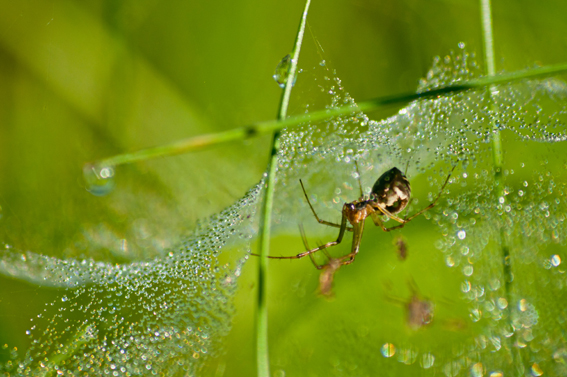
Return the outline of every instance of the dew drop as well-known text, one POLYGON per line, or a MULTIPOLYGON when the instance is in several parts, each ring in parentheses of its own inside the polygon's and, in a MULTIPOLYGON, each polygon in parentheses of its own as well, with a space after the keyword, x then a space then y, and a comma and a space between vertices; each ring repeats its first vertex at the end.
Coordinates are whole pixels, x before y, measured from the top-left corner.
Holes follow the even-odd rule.
POLYGON ((466 231, 461 229, 457 233, 457 237, 461 240, 465 239, 466 237, 466 231))
POLYGON ((277 66, 275 72, 273 76, 274 79, 281 88, 284 88, 291 68, 291 63, 292 59, 290 53, 284 57, 280 61, 277 66))
POLYGON ((478 309, 473 309, 470 314, 470 316, 473 322, 477 322, 481 319, 482 315, 482 312, 478 309))
POLYGON ((390 343, 385 343, 381 348, 381 352, 383 356, 389 358, 395 355, 396 351, 396 349, 394 345, 390 343))
POLYGON ((528 308, 528 304, 526 299, 520 299, 518 303, 518 308, 521 312, 525 312, 528 308))
POLYGON ((103 167, 99 167, 95 165, 90 164, 86 164, 83 168, 83 176, 86 186, 86 190, 92 194, 96 196, 104 196, 110 193, 113 189, 115 185, 114 174, 114 169, 109 166, 103 167))
POLYGON ((538 377, 536 376, 541 376, 543 373, 543 371, 540 366, 536 363, 533 363, 531 367, 531 371, 532 375, 538 377))
POLYGON ((550 259, 551 264, 555 267, 559 266, 561 263, 561 259, 559 255, 555 254, 550 259))
POLYGON ((482 363, 481 364, 480 362, 473 365, 472 364, 471 370, 471 374, 470 372, 471 377, 481 377, 485 374, 483 373, 484 369, 482 363))
POLYGON ((433 367, 435 361, 435 357, 431 354, 429 353, 425 353, 427 354, 423 354, 421 359, 420 362, 421 366, 425 369, 429 369, 429 368, 433 367))
POLYGON ((502 298, 498 298, 497 303, 498 308, 502 310, 506 308, 508 305, 508 303, 506 299, 501 297, 502 298))

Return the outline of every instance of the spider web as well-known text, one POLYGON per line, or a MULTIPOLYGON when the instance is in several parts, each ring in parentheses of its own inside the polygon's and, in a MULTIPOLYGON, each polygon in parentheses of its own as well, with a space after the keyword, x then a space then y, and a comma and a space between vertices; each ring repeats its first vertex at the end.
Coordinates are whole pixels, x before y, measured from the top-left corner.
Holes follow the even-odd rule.
MULTIPOLYGON (((311 244, 336 238, 336 230, 317 224, 305 202, 298 182, 301 177, 319 217, 338 223, 342 204, 359 197, 355 160, 359 163, 363 191, 367 193, 379 174, 395 166, 408 172, 414 198, 406 213, 413 214, 434 199, 453 166, 457 167, 437 206, 393 235, 367 225, 357 262, 336 272, 333 301, 316 298, 318 273, 307 259, 295 263, 271 262, 271 342, 272 368, 278 375, 369 375, 434 375, 565 374, 565 334, 556 326, 566 318, 564 286, 565 205, 565 108, 566 86, 561 80, 547 79, 493 88, 492 97, 484 91, 473 91, 413 102, 389 118, 377 122, 361 112, 284 132, 277 176, 274 226, 279 237, 294 234, 294 241, 273 242, 272 255, 292 255, 302 248, 296 224, 303 223, 311 244), (503 176, 505 197, 499 197, 494 176, 491 142, 495 126, 500 130, 506 155, 503 176), (411 299, 434 304, 432 324, 409 327, 407 313, 411 299), (409 253, 403 261, 396 256, 395 236, 402 233, 409 253), (502 260, 502 233, 510 250, 510 260, 502 260), (506 282, 505 264, 510 268, 514 280, 506 282)), ((66 289, 33 320, 29 330, 32 344, 23 357, 13 354, 13 360, 2 367, 7 371, 30 375, 66 373, 129 375, 191 375, 203 368, 202 360, 222 349, 233 319, 235 287, 243 270, 251 240, 256 234, 260 183, 240 201, 200 224, 192 236, 165 247, 145 262, 113 263, 54 258, 7 248, 0 259, 3 274, 66 289)), ((464 49, 435 60, 433 67, 420 86, 419 91, 479 76, 479 67, 464 49)), ((331 107, 354 103, 333 71, 322 65, 314 77, 304 74, 296 84, 322 90, 331 107)), ((335 256, 349 253, 349 234, 343 244, 329 251, 335 256)))
MULTIPOLYGON (((391 118, 375 122, 360 112, 285 134, 278 178, 277 207, 279 223, 292 229, 298 221, 304 223, 312 243, 334 240, 338 230, 318 225, 304 202, 298 182, 301 177, 319 217, 339 224, 341 204, 358 198, 357 175, 353 161, 359 161, 364 192, 368 193, 377 176, 395 166, 407 170, 415 198, 406 214, 410 215, 431 203, 452 166, 459 163, 438 205, 401 230, 410 254, 403 262, 396 255, 396 237, 367 225, 357 263, 341 269, 335 276, 335 299, 331 302, 312 300, 315 279, 299 277, 308 272, 282 264, 293 292, 278 291, 277 318, 294 317, 276 324, 275 362, 286 375, 327 374, 336 375, 389 375, 428 374, 491 376, 526 373, 560 375, 566 373, 564 359, 565 333, 551 330, 566 317, 564 295, 565 196, 565 107, 566 85, 557 78, 491 88, 491 96, 485 91, 473 91, 410 103, 391 118), (494 176, 492 141, 495 127, 501 133, 505 155, 503 171, 503 197, 494 176), (412 299, 433 304, 433 321, 420 326, 410 323, 412 299), (504 260, 504 248, 511 254, 504 260)), ((462 49, 434 61, 434 65, 419 87, 419 92, 481 75, 473 56, 462 49)), ((328 71, 329 92, 334 94, 332 104, 354 103, 341 86, 340 80, 328 71)), ((349 235, 341 245, 330 250, 334 258, 350 251, 349 235)), ((318 256, 323 264, 327 257, 318 256)))

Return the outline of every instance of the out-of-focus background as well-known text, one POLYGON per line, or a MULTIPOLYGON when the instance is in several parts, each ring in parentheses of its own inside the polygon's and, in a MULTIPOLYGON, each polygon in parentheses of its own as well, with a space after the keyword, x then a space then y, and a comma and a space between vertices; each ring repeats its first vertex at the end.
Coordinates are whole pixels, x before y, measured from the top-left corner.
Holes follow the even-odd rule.
MULTIPOLYGON (((117 168, 107 196, 91 195, 82 175, 85 162, 205 133, 217 132, 276 117, 281 90, 271 77, 279 60, 291 51, 304 2, 300 1, 273 2, 259 1, 206 2, 192 1, 113 1, 32 0, 28 1, 0 1, 0 241, 7 248, 61 258, 91 259, 116 264, 147 260, 164 254, 192 231, 197 222, 231 205, 259 181, 267 165, 270 137, 264 136, 187 155, 164 158, 117 168)), ((300 63, 302 69, 290 112, 301 113, 318 90, 301 89, 301 79, 324 60, 355 101, 413 91, 431 66, 434 56, 445 56, 461 42, 482 61, 481 21, 478 1, 316 1, 311 6, 300 63)), ((497 70, 511 71, 541 65, 567 62, 567 3, 560 1, 541 2, 516 1, 493 3, 494 38, 497 70)), ((0 344, 23 351, 29 347, 28 322, 61 292, 57 289, 2 275, 0 279, 0 344)), ((210 374, 251 375, 255 364, 253 349, 254 264, 247 264, 238 295, 235 329, 226 340, 224 358, 212 360, 205 371, 210 374)), ((286 274, 308 274, 314 292, 318 276, 306 260, 298 267, 275 262, 274 297, 285 290, 286 274)), ((296 233, 289 239, 280 234, 274 254, 292 254, 303 247, 296 233)), ((278 321, 292 321, 274 314, 273 343, 289 325, 277 325, 278 321)), ((414 229, 415 236, 427 237, 426 230, 414 229)), ((355 274, 372 274, 362 266, 355 274)), ((383 243, 393 250, 391 236, 383 243)), ((375 116, 392 115, 394 108, 375 116)), ((291 312, 301 316, 301 305, 291 312)), ((456 288, 461 276, 453 276, 456 288)))

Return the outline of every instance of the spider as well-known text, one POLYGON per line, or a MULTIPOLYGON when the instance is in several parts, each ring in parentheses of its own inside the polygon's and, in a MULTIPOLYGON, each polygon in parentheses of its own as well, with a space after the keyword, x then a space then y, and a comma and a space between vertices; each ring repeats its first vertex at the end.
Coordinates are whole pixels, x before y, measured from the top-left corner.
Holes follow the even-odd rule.
POLYGON ((394 241, 394 245, 396 246, 398 256, 400 260, 404 261, 407 257, 408 250, 406 241, 405 240, 402 236, 397 236, 394 241))
MULTIPOLYGON (((411 293, 411 297, 406 300, 394 296, 386 295, 386 300, 402 306, 406 309, 406 322, 408 327, 413 330, 417 330, 432 323, 435 310, 435 304, 431 300, 424 298, 420 295, 419 290, 414 280, 412 278, 408 283, 411 293)), ((386 287, 387 291, 391 291, 389 284, 386 287)))
MULTIPOLYGON (((326 249, 322 249, 322 252, 326 255, 328 262, 325 264, 319 265, 315 260, 313 253, 309 254, 310 259, 316 268, 321 271, 319 279, 319 283, 318 294, 324 297, 329 298, 333 298, 334 295, 332 290, 334 277, 335 274, 342 265, 341 258, 334 258, 328 253, 326 249)), ((299 224, 299 228, 305 248, 308 250, 310 249, 302 224, 299 224)))
POLYGON ((409 217, 401 218, 396 215, 405 209, 410 200, 411 192, 410 184, 407 178, 396 166, 382 174, 374 184, 370 196, 364 196, 360 185, 361 195, 359 199, 343 205, 341 223, 337 224, 319 218, 310 201, 303 183, 300 178, 300 183, 307 202, 316 220, 321 224, 332 227, 339 228, 339 233, 337 239, 312 249, 309 249, 306 243, 306 251, 293 256, 267 256, 272 259, 299 259, 309 255, 317 269, 323 269, 327 266, 334 273, 340 266, 351 264, 354 260, 359 251, 366 218, 370 216, 375 224, 387 232, 404 227, 407 223, 436 205, 456 166, 455 165, 447 177, 437 197, 426 207, 409 217), (339 258, 329 258, 331 264, 317 265, 313 259, 312 254, 318 251, 326 249, 340 244, 346 231, 353 231, 352 245, 350 253, 339 258), (384 215, 400 224, 387 228, 381 219, 384 215))

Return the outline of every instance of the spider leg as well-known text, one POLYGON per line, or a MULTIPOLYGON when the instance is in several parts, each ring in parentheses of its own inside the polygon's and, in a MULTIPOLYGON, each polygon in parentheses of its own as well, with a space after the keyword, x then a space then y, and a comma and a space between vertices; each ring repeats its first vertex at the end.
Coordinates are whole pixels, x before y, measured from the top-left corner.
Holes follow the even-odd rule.
POLYGON ((372 212, 370 215, 375 225, 381 227, 382 230, 386 232, 404 227, 405 225, 405 221, 400 224, 389 228, 385 227, 377 212, 372 212))
POLYGON ((359 167, 356 159, 354 162, 355 163, 356 171, 358 175, 358 180, 360 192, 360 197, 362 198, 364 196, 362 187, 361 182, 361 175, 359 169, 359 167))
MULTIPOLYGON (((306 250, 310 250, 303 226, 300 222, 299 227, 300 233, 306 250)), ((314 266, 319 270, 323 269, 326 265, 327 264, 319 265, 318 265, 314 258, 313 254, 309 254, 309 256, 314 266)), ((331 257, 325 249, 324 248, 323 250, 329 259, 331 257)))
POLYGON ((353 225, 354 230, 353 231, 353 240, 352 244, 351 253, 348 254, 341 258, 341 265, 351 264, 354 260, 359 251, 361 241, 365 223, 366 222, 362 221, 353 225))
POLYGON ((434 207, 440 198, 443 193, 444 189, 448 183, 449 180, 451 176, 457 165, 454 165, 450 173, 448 175, 438 195, 434 200, 433 202, 423 209, 408 218, 404 219, 404 222, 408 222, 412 220, 421 214, 434 207))
MULTIPOLYGON (((320 219, 316 213, 316 212, 311 204, 305 189, 301 179, 299 179, 304 195, 311 210, 318 223, 329 226, 339 228, 341 228, 341 225, 327 221, 320 219)), ((352 231, 352 227, 346 227, 346 230, 351 231, 352 231)))
MULTIPOLYGON (((316 252, 336 245, 342 242, 343 237, 345 232, 347 228, 346 224, 347 220, 346 216, 343 214, 340 227, 339 234, 336 241, 332 241, 320 246, 306 251, 302 253, 298 254, 294 256, 269 256, 266 258, 275 259, 299 259, 316 252)), ((258 254, 250 254, 256 256, 258 254)))

